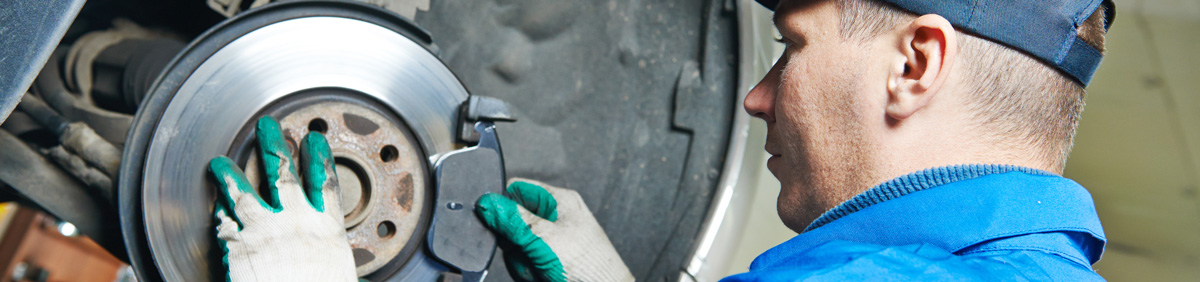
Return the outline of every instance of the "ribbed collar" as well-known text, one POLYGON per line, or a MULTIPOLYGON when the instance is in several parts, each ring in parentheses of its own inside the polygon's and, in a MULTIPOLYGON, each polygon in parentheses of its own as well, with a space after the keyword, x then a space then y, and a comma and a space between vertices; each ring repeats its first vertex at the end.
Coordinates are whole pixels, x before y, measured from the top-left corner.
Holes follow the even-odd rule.
POLYGON ((841 205, 822 219, 823 225, 817 225, 758 256, 750 266, 752 271, 791 265, 802 254, 813 247, 835 241, 844 241, 885 246, 901 246, 915 244, 927 244, 955 254, 973 247, 991 246, 1006 250, 1035 250, 1058 254, 1085 265, 1100 260, 1106 240, 1090 194, 1076 182, 1047 172, 1012 166, 969 165, 931 169, 898 178, 855 197, 852 203, 841 205), (1071 242, 1049 241, 1031 234, 1060 234, 1071 238, 1071 242))
POLYGON ((1055 174, 1041 170, 1011 165, 989 164, 967 164, 932 168, 908 174, 882 183, 858 195, 823 214, 806 228, 805 233, 850 214, 871 206, 915 192, 958 181, 972 179, 993 174, 998 174, 1012 172, 1020 172, 1028 174, 1050 176, 1055 174))

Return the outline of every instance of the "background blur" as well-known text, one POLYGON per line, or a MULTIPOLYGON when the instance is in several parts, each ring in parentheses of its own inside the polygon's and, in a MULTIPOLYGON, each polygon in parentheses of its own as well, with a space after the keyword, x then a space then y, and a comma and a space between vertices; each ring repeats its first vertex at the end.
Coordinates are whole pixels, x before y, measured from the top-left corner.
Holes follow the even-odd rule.
MULTIPOLYGON (((1088 90, 1087 103, 1065 175, 1091 190, 1108 239, 1108 244, 1102 260, 1093 267, 1109 281, 1200 281, 1200 165, 1200 79, 1200 12, 1200 0, 1116 0, 1117 17, 1107 37, 1108 53, 1088 90)), ((782 224, 774 211, 779 184, 764 167, 754 182, 752 210, 727 274, 743 273, 757 254, 796 235, 782 224)), ((760 148, 766 127, 760 120, 752 121, 749 149, 760 148)), ((774 56, 780 54, 782 46, 774 46, 774 56)), ((768 21, 765 25, 770 28, 769 17, 756 19, 768 21)), ((761 68, 756 76, 761 77, 766 70, 761 68)))

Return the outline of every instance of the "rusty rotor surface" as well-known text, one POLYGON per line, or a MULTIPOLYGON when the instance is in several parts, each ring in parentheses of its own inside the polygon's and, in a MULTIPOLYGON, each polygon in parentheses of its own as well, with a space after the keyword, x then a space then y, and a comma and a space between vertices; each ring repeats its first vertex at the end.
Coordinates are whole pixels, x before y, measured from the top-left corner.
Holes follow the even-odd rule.
MULTIPOLYGON (((341 211, 344 215, 348 238, 354 255, 358 275, 362 276, 377 270, 399 254, 415 233, 424 204, 427 172, 416 142, 407 128, 364 106, 338 101, 329 101, 306 106, 278 118, 285 137, 293 148, 311 131, 319 132, 328 139, 335 161, 335 167, 341 191, 341 211)), ((250 155, 246 168, 247 178, 257 186, 260 182, 262 173, 256 152, 250 155)))
POLYGON ((342 159, 339 180, 351 188, 358 180, 359 202, 348 209, 351 239, 361 259, 368 253, 374 258, 360 260, 359 270, 379 268, 365 278, 375 281, 433 281, 440 266, 422 254, 420 245, 430 206, 421 202, 428 198, 427 157, 454 150, 459 106, 469 95, 453 73, 427 49, 389 24, 399 21, 368 6, 351 3, 288 1, 257 10, 220 27, 231 32, 212 32, 195 41, 165 72, 187 74, 163 78, 140 110, 123 158, 121 198, 122 228, 140 281, 209 281, 220 277, 211 216, 216 191, 206 172, 207 162, 220 154, 251 164, 245 139, 248 124, 267 113, 281 120, 293 141, 304 134, 315 116, 321 116, 336 156, 342 159), (357 126, 346 126, 366 119, 380 127, 367 135, 355 133, 357 126), (350 104, 335 111, 333 100, 350 104), (290 98, 307 102, 289 103, 290 98), (347 118, 346 112, 361 118, 347 118))

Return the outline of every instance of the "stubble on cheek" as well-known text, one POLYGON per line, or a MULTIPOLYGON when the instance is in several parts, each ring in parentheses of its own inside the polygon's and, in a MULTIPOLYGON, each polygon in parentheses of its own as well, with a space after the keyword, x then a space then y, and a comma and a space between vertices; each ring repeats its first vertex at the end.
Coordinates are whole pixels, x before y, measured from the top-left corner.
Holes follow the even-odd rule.
POLYGON ((819 70, 802 82, 798 81, 804 78, 787 74, 797 74, 791 65, 786 68, 780 87, 780 98, 776 103, 779 135, 785 159, 783 173, 779 173, 783 189, 777 203, 779 214, 788 227, 798 232, 826 211, 852 197, 863 189, 861 182, 869 169, 866 157, 869 153, 863 140, 866 130, 861 110, 862 102, 856 96, 859 86, 855 65, 835 64, 831 66, 795 66, 819 70))

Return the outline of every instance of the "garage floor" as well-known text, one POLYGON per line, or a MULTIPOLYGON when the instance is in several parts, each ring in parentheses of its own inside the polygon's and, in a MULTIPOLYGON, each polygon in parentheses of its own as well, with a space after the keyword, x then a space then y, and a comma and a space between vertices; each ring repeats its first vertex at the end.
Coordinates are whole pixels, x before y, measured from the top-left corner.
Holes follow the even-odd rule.
MULTIPOLYGON (((1109 281, 1200 281, 1200 134, 1200 59, 1195 50, 1200 50, 1200 2, 1193 0, 1117 0, 1118 17, 1108 36, 1108 55, 1088 90, 1088 104, 1079 127, 1075 147, 1065 173, 1092 191, 1109 242, 1103 259, 1093 267, 1109 281)), ((747 227, 727 272, 731 274, 743 272, 757 254, 796 235, 782 225, 775 213, 775 199, 780 185, 765 169, 761 169, 747 227)), ((765 132, 762 122, 754 122, 750 139, 761 139, 765 132)), ((761 146, 761 143, 750 142, 749 146, 761 146)))

